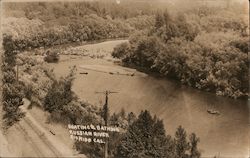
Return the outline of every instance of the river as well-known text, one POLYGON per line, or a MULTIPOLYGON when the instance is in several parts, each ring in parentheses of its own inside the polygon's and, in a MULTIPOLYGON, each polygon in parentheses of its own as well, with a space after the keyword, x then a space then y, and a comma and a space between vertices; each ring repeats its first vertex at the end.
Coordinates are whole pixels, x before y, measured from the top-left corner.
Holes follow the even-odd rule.
MULTIPOLYGON (((104 102, 104 96, 94 92, 108 90, 119 92, 109 96, 109 105, 112 112, 118 112, 123 108, 128 112, 133 112, 137 114, 146 109, 163 120, 166 129, 166 133, 173 136, 177 127, 181 125, 186 129, 188 133, 195 132, 201 140, 199 146, 203 157, 211 157, 216 155, 222 157, 249 157, 249 137, 248 133, 249 129, 249 108, 247 100, 236 100, 224 97, 217 96, 214 94, 197 90, 180 84, 174 81, 166 79, 153 77, 135 70, 122 67, 110 61, 102 59, 95 59, 87 57, 78 57, 62 56, 61 62, 57 64, 51 64, 55 72, 58 76, 65 75, 70 66, 76 65, 78 70, 73 86, 73 89, 80 98, 89 102, 97 106, 102 106, 104 102), (220 112, 220 115, 212 115, 207 112, 208 109, 214 109, 220 112), (118 72, 121 74, 134 74, 134 76, 128 75, 123 75, 111 74, 108 72, 118 72), (88 72, 87 76, 79 72, 88 72)), ((91 50, 95 47, 101 46, 105 48, 105 42, 89 45, 85 47, 93 47, 91 50)), ((110 40, 107 44, 109 48, 112 47, 112 40, 110 45, 110 40)), ((114 46, 119 42, 115 41, 114 46)))

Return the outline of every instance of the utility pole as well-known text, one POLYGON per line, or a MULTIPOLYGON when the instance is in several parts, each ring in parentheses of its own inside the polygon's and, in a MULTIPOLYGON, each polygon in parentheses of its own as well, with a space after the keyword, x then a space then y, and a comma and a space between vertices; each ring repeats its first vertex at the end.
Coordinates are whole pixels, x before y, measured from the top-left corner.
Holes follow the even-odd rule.
MULTIPOLYGON (((100 93, 105 95, 105 103, 103 107, 103 113, 104 111, 103 116, 103 117, 105 124, 106 127, 108 124, 108 98, 109 94, 115 93, 119 93, 117 92, 115 92, 106 90, 106 91, 101 92, 97 92, 95 93, 100 93)), ((106 138, 106 140, 104 148, 104 158, 108 158, 108 143, 107 139, 109 138, 106 138)))
POLYGON ((17 63, 16 68, 16 79, 18 82, 19 78, 19 67, 17 63))

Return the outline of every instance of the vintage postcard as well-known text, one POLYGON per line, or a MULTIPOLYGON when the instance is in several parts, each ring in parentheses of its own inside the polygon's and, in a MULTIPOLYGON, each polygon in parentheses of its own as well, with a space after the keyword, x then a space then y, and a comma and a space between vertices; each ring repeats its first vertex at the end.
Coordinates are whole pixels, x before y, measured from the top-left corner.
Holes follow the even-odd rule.
POLYGON ((1 44, 0 48, 1 60, 0 139, 0 157, 60 157, 103 158, 249 158, 249 140, 249 56, 249 0, 74 0, 1 0, 1 44))

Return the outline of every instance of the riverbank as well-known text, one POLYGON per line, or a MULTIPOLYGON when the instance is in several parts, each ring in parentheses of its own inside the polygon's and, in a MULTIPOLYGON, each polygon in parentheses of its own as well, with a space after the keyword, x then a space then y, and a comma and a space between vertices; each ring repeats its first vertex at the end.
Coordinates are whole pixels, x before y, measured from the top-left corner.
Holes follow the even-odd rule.
POLYGON ((58 45, 53 46, 44 48, 43 47, 39 48, 35 48, 38 49, 44 49, 45 51, 49 50, 58 49, 62 50, 66 49, 70 47, 76 47, 80 46, 89 45, 96 44, 104 42, 112 41, 116 40, 117 41, 122 40, 127 41, 128 37, 124 37, 122 38, 118 38, 106 39, 94 40, 90 41, 76 42, 69 43, 58 45))
POLYGON ((185 86, 188 86, 202 92, 214 94, 218 96, 220 96, 232 99, 240 100, 244 100, 246 101, 249 97, 250 96, 246 95, 235 98, 228 96, 224 96, 216 94, 215 92, 208 89, 199 89, 193 85, 189 85, 186 83, 184 83, 184 84, 176 78, 172 76, 171 78, 171 76, 167 76, 163 74, 156 70, 152 69, 150 69, 138 66, 134 64, 124 63, 120 62, 119 65, 125 67, 133 69, 135 69, 140 72, 144 73, 155 78, 161 79, 170 80, 174 82, 179 82, 177 83, 182 84, 185 86))

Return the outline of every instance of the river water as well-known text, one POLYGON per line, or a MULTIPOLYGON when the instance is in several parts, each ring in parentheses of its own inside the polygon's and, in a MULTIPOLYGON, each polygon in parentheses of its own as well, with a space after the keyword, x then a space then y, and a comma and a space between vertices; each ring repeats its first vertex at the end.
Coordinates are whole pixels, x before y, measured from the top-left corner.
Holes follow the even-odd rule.
POLYGON ((51 64, 58 76, 65 75, 70 66, 76 65, 78 69, 75 81, 74 80, 73 89, 80 98, 89 102, 97 106, 102 106, 104 102, 104 96, 94 92, 108 90, 119 92, 110 95, 109 100, 109 105, 112 112, 118 112, 123 108, 128 112, 132 112, 139 114, 141 110, 148 110, 154 115, 156 115, 163 120, 167 134, 173 135, 177 127, 181 125, 186 129, 188 133, 195 132, 200 139, 199 147, 203 157, 211 157, 216 155, 222 157, 249 157, 249 137, 248 133, 249 129, 249 108, 247 100, 236 100, 224 97, 217 96, 211 93, 201 91, 182 85, 177 82, 166 79, 153 77, 134 70, 123 67, 102 59, 94 59, 87 57, 78 57, 73 59, 65 56, 62 61, 57 64, 51 64), (212 115, 207 112, 208 109, 213 109, 219 111, 221 115, 212 115), (134 73, 135 76, 109 74, 110 71, 130 74, 134 73), (88 75, 78 74, 81 72, 88 72, 88 75))

